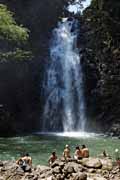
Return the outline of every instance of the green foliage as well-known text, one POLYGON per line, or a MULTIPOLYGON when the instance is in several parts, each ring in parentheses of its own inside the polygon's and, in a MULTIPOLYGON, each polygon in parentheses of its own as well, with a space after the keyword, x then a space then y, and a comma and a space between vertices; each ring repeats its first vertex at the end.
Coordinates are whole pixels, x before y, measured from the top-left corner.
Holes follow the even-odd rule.
POLYGON ((1 53, 0 51, 0 59, 1 61, 14 60, 21 61, 25 60, 30 59, 33 57, 31 52, 29 51, 22 50, 18 48, 14 51, 12 51, 5 53, 1 53))
POLYGON ((1 4, 0 5, 0 37, 1 43, 4 42, 3 48, 4 46, 4 53, 1 49, 0 54, 0 61, 13 60, 26 60, 31 58, 32 56, 31 52, 29 51, 23 50, 25 43, 29 42, 28 41, 29 36, 28 32, 29 33, 28 29, 25 28, 20 25, 21 26, 17 25, 17 24, 13 17, 13 13, 9 11, 5 5, 1 4), (18 48, 21 47, 22 47, 22 49, 18 48))
POLYGON ((27 41, 29 36, 28 34, 28 30, 27 29, 22 27, 23 26, 18 26, 13 18, 13 14, 9 11, 8 10, 6 6, 1 4, 0 5, 0 39, 3 39, 16 42, 19 44, 19 43, 23 43, 27 41))

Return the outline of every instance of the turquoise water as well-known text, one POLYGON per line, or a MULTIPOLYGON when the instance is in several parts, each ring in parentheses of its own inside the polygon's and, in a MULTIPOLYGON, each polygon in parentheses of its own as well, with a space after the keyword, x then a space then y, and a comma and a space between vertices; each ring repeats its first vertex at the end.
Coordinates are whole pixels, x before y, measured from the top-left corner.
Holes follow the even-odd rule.
POLYGON ((4 138, 0 138, 0 159, 3 160, 13 160, 17 159, 20 155, 21 153, 26 152, 30 153, 30 156, 31 154, 33 160, 33 164, 38 164, 47 165, 47 161, 49 156, 52 151, 56 151, 59 158, 61 156, 64 148, 65 144, 69 144, 71 149, 71 156, 73 153, 76 145, 80 145, 85 144, 89 147, 91 156, 96 156, 102 152, 105 149, 109 155, 110 154, 114 159, 114 151, 116 148, 120 149, 120 141, 119 139, 115 139, 102 137, 85 137, 87 138, 81 137, 68 137, 60 136, 46 135, 42 134, 44 135, 35 135, 20 137, 4 138))

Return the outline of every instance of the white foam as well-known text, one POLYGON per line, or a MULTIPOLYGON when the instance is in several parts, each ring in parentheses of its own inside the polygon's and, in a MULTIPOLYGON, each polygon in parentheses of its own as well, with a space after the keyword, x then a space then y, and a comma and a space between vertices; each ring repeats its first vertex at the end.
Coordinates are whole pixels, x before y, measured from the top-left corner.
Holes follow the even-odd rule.
POLYGON ((40 135, 55 136, 65 137, 76 138, 84 138, 82 139, 87 138, 96 138, 100 136, 100 134, 93 133, 83 132, 58 132, 60 133, 52 132, 37 132, 36 134, 40 135))
POLYGON ((80 132, 66 132, 62 133, 58 133, 59 136, 69 137, 82 138, 89 138, 94 137, 97 135, 94 133, 80 132))

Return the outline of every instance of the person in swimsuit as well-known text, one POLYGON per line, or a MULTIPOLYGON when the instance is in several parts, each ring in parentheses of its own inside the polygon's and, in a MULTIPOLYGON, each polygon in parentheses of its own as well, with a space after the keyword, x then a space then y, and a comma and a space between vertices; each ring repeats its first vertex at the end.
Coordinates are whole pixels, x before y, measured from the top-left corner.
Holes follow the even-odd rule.
POLYGON ((49 165, 51 166, 56 159, 57 159, 56 152, 52 152, 52 153, 48 160, 49 165))
POLYGON ((18 164, 24 171, 25 172, 29 171, 30 172, 31 171, 32 163, 32 159, 28 153, 25 154, 25 155, 19 158, 16 162, 16 164, 18 164))
POLYGON ((69 145, 66 145, 64 151, 63 152, 63 156, 66 160, 67 159, 71 158, 70 154, 70 150, 69 145))
POLYGON ((25 163, 25 164, 29 164, 27 165, 32 166, 32 159, 28 153, 26 154, 25 155, 22 159, 25 163))

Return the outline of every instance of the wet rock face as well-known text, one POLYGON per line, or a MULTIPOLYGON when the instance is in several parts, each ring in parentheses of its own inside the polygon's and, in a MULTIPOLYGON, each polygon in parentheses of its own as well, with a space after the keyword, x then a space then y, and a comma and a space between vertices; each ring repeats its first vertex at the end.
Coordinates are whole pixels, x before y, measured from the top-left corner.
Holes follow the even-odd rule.
POLYGON ((100 160, 96 158, 91 158, 87 159, 88 158, 84 159, 83 158, 82 164, 87 167, 90 168, 101 168, 102 166, 102 164, 100 160))
POLYGON ((120 82, 119 84, 120 78, 120 73, 119 69, 120 65, 120 51, 119 46, 120 40, 119 35, 120 23, 119 25, 120 15, 117 9, 120 8, 120 3, 118 0, 115 2, 111 1, 99 0, 101 1, 93 0, 91 6, 84 13, 84 37, 86 42, 85 44, 84 57, 86 77, 86 82, 87 86, 86 91, 87 96, 88 110, 94 119, 89 125, 94 129, 98 129, 95 127, 99 127, 100 130, 105 131, 111 129, 114 123, 119 124, 119 125, 115 134, 117 135, 119 131, 120 125, 120 82))
POLYGON ((106 170, 111 171, 113 168, 113 164, 111 159, 106 159, 108 158, 104 159, 106 158, 102 159, 100 159, 100 160, 102 164, 102 170, 106 170))
POLYGON ((35 129, 37 126, 37 107, 38 99, 34 100, 34 98, 37 94, 38 90, 37 91, 37 86, 35 87, 36 82, 35 81, 35 69, 37 70, 34 65, 33 61, 29 62, 8 62, 0 63, 0 115, 0 136, 4 135, 7 136, 12 134, 10 133, 18 133, 32 130, 30 129, 35 129), (35 106, 35 102, 36 100, 36 104, 35 106), (33 120, 34 118, 34 122, 33 124, 33 120))

